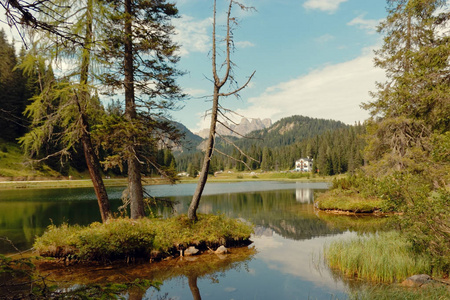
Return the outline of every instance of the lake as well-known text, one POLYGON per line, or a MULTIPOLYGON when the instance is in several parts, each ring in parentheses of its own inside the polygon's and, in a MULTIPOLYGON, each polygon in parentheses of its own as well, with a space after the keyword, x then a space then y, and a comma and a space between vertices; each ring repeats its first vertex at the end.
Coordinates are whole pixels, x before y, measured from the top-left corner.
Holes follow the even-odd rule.
MULTIPOLYGON (((229 299, 346 299, 348 290, 356 284, 342 279, 327 268, 323 261, 322 254, 324 245, 334 240, 352 237, 355 233, 342 226, 335 226, 326 219, 320 218, 313 206, 314 195, 328 189, 327 183, 274 182, 208 183, 199 206, 198 213, 220 213, 253 223, 255 227, 251 245, 244 249, 231 249, 231 254, 221 257, 211 253, 196 257, 176 258, 166 262, 143 264, 110 268, 82 268, 75 266, 50 271, 54 280, 60 280, 73 285, 96 282, 123 281, 144 278, 162 282, 160 289, 150 288, 143 293, 129 292, 129 299, 229 299)), ((35 236, 42 234, 48 225, 65 223, 86 225, 101 220, 93 188, 74 188, 72 189, 18 190, 0 191, 0 237, 8 237, 20 251, 31 248, 35 236)), ((186 213, 196 184, 146 186, 149 195, 163 197, 176 201, 174 214, 186 213)), ((121 203, 122 187, 107 188, 113 209, 117 210, 121 203)), ((13 253, 14 249, 9 242, 0 241, 0 254, 13 253)), ((155 213, 167 217, 173 212, 167 207, 157 207, 155 213)))

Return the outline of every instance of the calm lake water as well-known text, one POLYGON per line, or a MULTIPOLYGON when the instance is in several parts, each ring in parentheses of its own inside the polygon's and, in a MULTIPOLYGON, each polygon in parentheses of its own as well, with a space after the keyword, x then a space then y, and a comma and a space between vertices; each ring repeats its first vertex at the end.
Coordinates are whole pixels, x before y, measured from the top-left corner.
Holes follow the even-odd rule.
MULTIPOLYGON (((91 282, 122 281, 137 278, 144 278, 163 282, 159 291, 151 287, 144 293, 129 292, 129 299, 233 299, 346 299, 350 282, 343 280, 328 269, 323 262, 322 256, 323 246, 333 240, 346 238, 355 234, 342 227, 338 228, 320 218, 313 210, 314 195, 327 189, 327 183, 246 182, 235 183, 208 183, 199 208, 199 213, 221 213, 251 222, 255 225, 255 233, 252 237, 253 244, 244 249, 232 249, 232 254, 222 257, 210 254, 189 258, 179 258, 166 262, 128 266, 111 269, 80 268, 76 266, 52 272, 54 279, 81 284, 91 282)), ((66 222, 70 224, 87 224, 100 220, 95 194, 91 188, 71 189, 19 190, 0 191, 0 237, 8 237, 21 251, 31 248, 35 236, 42 234, 48 225, 66 222)), ((195 188, 194 184, 146 186, 150 195, 176 200, 175 214, 185 213, 195 188)), ((122 204, 120 199, 123 188, 108 188, 114 210, 122 204)), ((11 253, 15 250, 6 241, 0 241, 0 253, 11 253)), ((169 209, 161 207, 156 212, 165 217, 171 213, 169 209)))

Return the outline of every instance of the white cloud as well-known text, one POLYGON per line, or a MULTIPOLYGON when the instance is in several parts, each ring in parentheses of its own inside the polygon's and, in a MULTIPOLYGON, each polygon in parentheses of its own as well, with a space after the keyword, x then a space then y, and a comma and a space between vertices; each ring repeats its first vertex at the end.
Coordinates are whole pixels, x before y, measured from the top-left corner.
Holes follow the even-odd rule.
POLYGON ((185 56, 192 52, 200 52, 204 53, 209 51, 211 48, 211 38, 209 34, 209 28, 211 28, 212 20, 211 18, 207 18, 203 20, 196 20, 190 16, 183 15, 182 17, 173 21, 175 28, 176 35, 174 37, 174 41, 178 43, 181 46, 180 53, 181 56, 185 56))
POLYGON ((347 25, 352 26, 356 26, 361 29, 365 30, 370 34, 375 34, 377 25, 379 24, 381 20, 368 19, 364 19, 364 14, 360 15, 349 22, 348 21, 347 25))
POLYGON ((235 46, 238 48, 244 48, 253 47, 255 46, 252 42, 248 41, 238 41, 240 42, 235 42, 235 46))
POLYGON ((296 241, 284 238, 275 233, 272 237, 253 237, 253 241, 255 246, 258 251, 258 259, 266 263, 269 268, 276 270, 282 273, 291 275, 312 283, 318 287, 325 286, 339 290, 343 290, 344 286, 341 281, 336 281, 329 270, 324 261, 315 255, 323 251, 324 244, 337 240, 347 239, 355 236, 355 234, 350 232, 346 232, 338 235, 325 237, 316 237, 309 239, 296 241))
POLYGON ((184 92, 191 96, 196 97, 202 97, 206 95, 208 95, 208 93, 207 91, 203 89, 186 88, 185 87, 184 92))
POLYGON ((196 114, 196 117, 199 121, 196 123, 196 127, 194 128, 190 128, 190 129, 193 133, 197 133, 201 130, 206 129, 208 128, 209 130, 211 119, 211 115, 206 111, 204 111, 196 114))
POLYGON ((181 45, 180 54, 181 56, 185 56, 192 52, 200 52, 204 53, 208 52, 211 48, 211 40, 208 29, 211 28, 212 20, 211 18, 207 18, 203 20, 196 20, 190 16, 182 15, 180 18, 173 21, 177 35, 173 38, 177 43, 181 45))
POLYGON ((274 121, 293 115, 301 115, 316 118, 339 120, 348 124, 353 124, 357 121, 364 121, 370 114, 359 107, 361 103, 370 100, 369 91, 375 91, 375 81, 384 81, 384 70, 373 67, 373 51, 366 50, 361 56, 346 62, 327 66, 313 71, 308 74, 268 88, 260 96, 249 98, 249 107, 236 111, 240 114, 250 118, 270 118, 274 121))
POLYGON ((325 35, 320 36, 314 39, 315 41, 316 42, 322 44, 335 39, 335 37, 334 36, 329 34, 325 34, 325 35))
POLYGON ((315 9, 332 13, 336 11, 341 3, 348 1, 349 0, 309 0, 305 2, 304 1, 303 7, 307 9, 315 9))

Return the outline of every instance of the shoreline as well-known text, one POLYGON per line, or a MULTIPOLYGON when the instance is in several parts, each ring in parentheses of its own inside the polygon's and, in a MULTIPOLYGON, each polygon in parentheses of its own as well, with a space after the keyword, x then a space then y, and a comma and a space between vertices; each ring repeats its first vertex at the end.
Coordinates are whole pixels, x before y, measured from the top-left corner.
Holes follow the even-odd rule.
MULTIPOLYGON (((63 178, 61 179, 53 178, 48 179, 32 180, 0 180, 0 190, 40 189, 79 188, 86 188, 93 187, 91 179, 73 179, 63 178)), ((260 177, 255 178, 254 175, 241 174, 244 178, 236 178, 236 173, 234 177, 227 176, 221 177, 212 177, 208 178, 208 182, 236 182, 259 181, 282 181, 305 182, 331 182, 331 177, 326 178, 322 177, 310 178, 278 178, 274 176, 263 176, 266 174, 261 174, 260 177)), ((127 186, 127 177, 122 178, 104 178, 104 183, 106 187, 127 186)), ((153 185, 170 184, 170 181, 166 179, 158 177, 143 177, 143 185, 153 185)), ((197 183, 198 179, 194 178, 182 178, 174 184, 197 183)))

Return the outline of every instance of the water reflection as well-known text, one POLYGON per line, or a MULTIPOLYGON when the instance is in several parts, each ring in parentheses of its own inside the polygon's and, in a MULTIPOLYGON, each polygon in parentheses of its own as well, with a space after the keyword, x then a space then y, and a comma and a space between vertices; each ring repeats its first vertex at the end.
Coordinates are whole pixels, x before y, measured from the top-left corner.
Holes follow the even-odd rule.
POLYGON ((314 201, 314 193, 312 189, 306 188, 300 188, 296 189, 296 198, 297 202, 304 203, 313 203, 314 201))
MULTIPOLYGON (((330 220, 319 218, 313 208, 314 194, 327 188, 327 184, 312 184, 261 182, 208 184, 199 208, 199 213, 221 213, 230 217, 242 219, 255 224, 255 232, 252 237, 254 248, 242 250, 251 252, 241 256, 235 256, 235 249, 230 256, 221 257, 211 256, 176 259, 161 263, 114 267, 113 269, 76 267, 45 269, 49 266, 42 266, 39 271, 60 282, 80 283, 125 282, 135 278, 163 281, 160 292, 150 288, 144 293, 130 289, 127 298, 132 299, 151 299, 156 298, 193 299, 331 299, 330 295, 337 295, 339 299, 345 298, 345 288, 341 280, 336 277, 324 266, 320 259, 323 244, 334 239, 345 238, 351 235, 346 226, 337 226, 330 220)), ((58 224, 63 222, 85 224, 100 220, 95 195, 91 189, 72 189, 68 190, 34 191, 14 191, 0 195, 0 235, 8 236, 24 250, 31 246, 35 235, 39 235, 51 222, 58 224)), ((195 185, 189 183, 173 186, 148 186, 149 193, 176 201, 175 214, 181 214, 187 211, 195 185)), ((115 208, 119 206, 122 187, 107 190, 115 208)), ((159 206, 154 209, 154 213, 163 216, 168 216, 172 213, 170 208, 159 206)), ((4 253, 12 250, 0 245, 0 250, 4 253)))
POLYGON ((180 299, 184 297, 188 298, 201 299, 203 294, 205 299, 209 299, 208 288, 204 294, 202 282, 211 281, 216 285, 220 284, 230 270, 237 272, 248 273, 249 269, 248 265, 251 261, 256 253, 255 247, 246 247, 244 248, 232 249, 228 255, 204 254, 200 256, 190 257, 181 257, 169 260, 151 264, 123 265, 118 264, 111 266, 82 266, 76 265, 63 268, 59 265, 42 264, 38 266, 39 275, 44 276, 47 280, 52 281, 62 287, 70 287, 96 284, 101 285, 113 282, 116 283, 123 283, 132 282, 136 279, 147 279, 156 282, 164 282, 161 291, 158 291, 153 288, 143 291, 140 289, 133 289, 128 292, 129 299, 145 299, 162 298, 170 292, 164 291, 164 287, 170 287, 171 283, 176 283, 183 282, 181 295, 177 296, 171 290, 170 295, 171 299, 180 299), (185 286, 188 286, 190 297, 186 294, 185 286))

